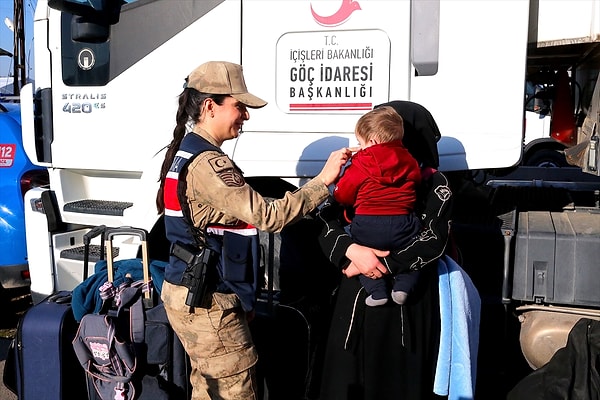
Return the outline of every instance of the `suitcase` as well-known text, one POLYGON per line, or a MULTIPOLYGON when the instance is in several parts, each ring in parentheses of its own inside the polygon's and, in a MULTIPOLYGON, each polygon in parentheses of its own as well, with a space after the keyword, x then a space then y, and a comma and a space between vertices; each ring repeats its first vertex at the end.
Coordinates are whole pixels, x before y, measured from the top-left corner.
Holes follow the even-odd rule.
MULTIPOLYGON (((19 322, 15 337, 11 343, 4 370, 5 385, 16 394, 19 400, 40 399, 56 400, 78 398, 87 398, 87 392, 84 373, 80 367, 71 343, 79 325, 73 313, 71 291, 61 291, 51 295, 28 310, 19 322)), ((84 237, 85 250, 84 257, 84 278, 87 278, 90 240, 104 232, 105 226, 100 226, 90 231, 84 237)))
POLYGON ((295 307, 283 305, 277 302, 269 305, 268 300, 260 298, 257 306, 255 319, 251 323, 253 338, 259 357, 256 369, 257 381, 259 385, 259 399, 278 400, 295 400, 306 399, 310 374, 310 326, 304 314, 295 307))
POLYGON ((321 360, 329 309, 328 299, 332 289, 335 285, 334 277, 328 276, 327 269, 334 270, 319 257, 321 253, 316 241, 312 244, 308 238, 317 237, 313 231, 317 227, 306 218, 286 228, 278 235, 261 232, 264 258, 263 266, 266 277, 266 283, 257 300, 256 315, 250 326, 254 341, 259 357, 257 365, 257 380, 259 384, 259 399, 278 400, 302 400, 316 398, 320 381, 321 360), (276 269, 276 259, 279 265, 276 269), (315 282, 315 276, 319 281, 315 282))
POLYGON ((62 291, 48 297, 28 310, 19 322, 14 340, 13 353, 16 393, 19 400, 56 400, 85 399, 87 391, 85 383, 85 377, 76 357, 71 344, 77 329, 77 324, 73 316, 71 305, 71 291, 62 291))
POLYGON ((264 265, 266 276, 266 286, 259 295, 257 300, 255 318, 250 324, 253 341, 259 357, 256 367, 256 373, 258 385, 259 399, 278 400, 299 400, 305 398, 308 378, 310 350, 310 326, 303 313, 294 307, 282 305, 279 301, 280 290, 276 288, 274 265, 275 243, 275 234, 269 233, 267 237, 268 248, 261 252, 265 256, 264 265))
POLYGON ((125 399, 150 399, 154 400, 189 399, 191 394, 191 388, 188 375, 189 371, 188 359, 181 343, 170 326, 164 308, 152 286, 146 237, 147 233, 141 229, 128 227, 108 228, 103 232, 106 265, 108 274, 104 289, 110 288, 114 281, 116 271, 120 265, 125 265, 121 261, 113 262, 113 237, 120 235, 137 236, 140 240, 142 259, 124 260, 128 266, 137 262, 142 272, 143 280, 124 283, 107 291, 108 295, 103 295, 104 303, 98 312, 84 315, 72 345, 79 357, 78 362, 86 372, 88 399, 113 399, 114 395, 108 397, 102 389, 110 386, 110 379, 116 381, 122 378, 115 376, 103 376, 99 380, 97 367, 107 360, 93 359, 103 341, 90 336, 94 328, 89 326, 104 321, 110 321, 115 329, 115 335, 124 343, 123 348, 132 350, 133 363, 126 364, 132 366, 128 380, 131 386, 125 399), (125 304, 118 304, 116 298, 121 298, 125 304), (128 297, 130 301, 123 300, 128 297), (145 286, 148 290, 142 290, 145 286))

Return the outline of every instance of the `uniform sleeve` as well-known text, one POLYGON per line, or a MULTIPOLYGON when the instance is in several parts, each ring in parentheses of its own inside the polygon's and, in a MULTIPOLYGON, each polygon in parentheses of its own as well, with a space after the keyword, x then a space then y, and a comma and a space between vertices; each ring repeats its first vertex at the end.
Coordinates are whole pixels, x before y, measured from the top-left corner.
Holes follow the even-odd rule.
MULTIPOLYGON (((314 209, 326 199, 329 193, 327 187, 321 182, 313 179, 294 192, 287 192, 283 198, 272 201, 267 201, 250 187, 228 156, 217 152, 204 152, 192 161, 188 169, 187 179, 188 187, 187 194, 192 208, 206 207, 213 208, 212 212, 217 214, 208 219, 210 223, 231 223, 232 218, 238 219, 252 225, 261 230, 271 232, 278 232, 287 225, 298 220, 314 209)), ((192 216, 199 210, 192 209, 192 216)), ((205 210, 205 216, 212 210, 205 210)))

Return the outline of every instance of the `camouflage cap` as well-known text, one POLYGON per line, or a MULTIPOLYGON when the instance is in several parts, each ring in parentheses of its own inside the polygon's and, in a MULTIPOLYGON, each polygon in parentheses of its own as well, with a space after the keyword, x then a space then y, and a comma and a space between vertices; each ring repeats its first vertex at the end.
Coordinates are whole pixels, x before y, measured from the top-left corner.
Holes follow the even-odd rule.
POLYGON ((216 94, 226 94, 231 96, 242 103, 251 108, 260 108, 266 105, 267 102, 248 92, 245 82, 241 65, 222 61, 211 61, 203 64, 192 71, 186 80, 186 87, 193 88, 203 93, 216 94))

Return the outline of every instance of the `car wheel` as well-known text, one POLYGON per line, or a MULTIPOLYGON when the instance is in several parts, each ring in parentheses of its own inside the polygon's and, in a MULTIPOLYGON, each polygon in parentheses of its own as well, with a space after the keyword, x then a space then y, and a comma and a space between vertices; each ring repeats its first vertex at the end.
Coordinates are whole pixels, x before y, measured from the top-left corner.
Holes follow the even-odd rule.
POLYGON ((550 149, 542 149, 537 151, 529 157, 528 157, 523 165, 526 166, 542 167, 547 168, 556 168, 565 167, 569 165, 566 160, 565 156, 564 151, 560 150, 550 149))

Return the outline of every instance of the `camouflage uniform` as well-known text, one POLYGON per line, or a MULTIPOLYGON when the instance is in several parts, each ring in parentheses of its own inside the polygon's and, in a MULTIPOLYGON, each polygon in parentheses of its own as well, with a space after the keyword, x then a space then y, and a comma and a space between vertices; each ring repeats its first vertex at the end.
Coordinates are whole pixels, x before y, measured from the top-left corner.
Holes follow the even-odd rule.
MULTIPOLYGON (((290 223, 298 220, 303 216, 314 209, 328 197, 328 189, 324 184, 315 180, 308 181, 301 189, 286 194, 284 198, 269 202, 247 185, 238 169, 234 165, 227 155, 211 151, 206 151, 194 159, 188 168, 187 183, 187 196, 192 214, 192 219, 196 227, 203 228, 212 224, 234 225, 240 220, 252 225, 261 230, 271 232, 277 232, 290 223)), ((203 138, 214 144, 209 135, 201 134, 203 138)))
POLYGON ((166 308, 170 323, 182 342, 190 358, 192 369, 190 379, 193 389, 193 399, 210 399, 214 398, 247 400, 257 398, 256 383, 254 379, 254 366, 257 361, 257 354, 254 348, 244 313, 235 294, 214 293, 211 309, 195 308, 193 312, 185 304, 188 288, 164 282, 161 294, 166 308))
MULTIPOLYGON (((252 341, 245 313, 241 307, 239 298, 234 294, 214 293, 211 309, 191 308, 185 305, 188 288, 164 281, 162 297, 171 325, 181 340, 192 362, 191 382, 193 387, 192 399, 209 399, 213 398, 249 400, 257 398, 254 366, 257 361, 257 354, 252 341)), ((204 151, 190 162, 186 178, 188 205, 194 225, 202 230, 215 224, 233 226, 242 221, 252 225, 261 230, 273 232, 280 231, 284 226, 297 220, 315 208, 328 197, 328 189, 322 182, 311 180, 300 189, 286 194, 284 198, 268 202, 248 185, 227 155, 216 151, 204 151)), ((209 135, 202 132, 200 136, 215 144, 209 135)))

